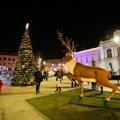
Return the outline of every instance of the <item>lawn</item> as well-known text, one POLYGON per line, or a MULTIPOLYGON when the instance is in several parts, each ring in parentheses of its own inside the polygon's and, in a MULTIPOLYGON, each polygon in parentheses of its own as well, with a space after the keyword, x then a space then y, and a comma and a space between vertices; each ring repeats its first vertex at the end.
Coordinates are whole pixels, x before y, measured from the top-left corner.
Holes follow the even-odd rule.
POLYGON ((65 92, 58 93, 42 97, 30 99, 27 99, 26 101, 43 114, 51 120, 120 120, 120 94, 118 93, 114 94, 110 102, 107 103, 105 107, 104 103, 104 98, 110 93, 106 92, 105 91, 102 95, 98 94, 101 92, 99 91, 93 91, 86 89, 84 91, 84 98, 81 100, 80 101, 79 94, 79 89, 74 89, 76 90, 72 90, 65 92))

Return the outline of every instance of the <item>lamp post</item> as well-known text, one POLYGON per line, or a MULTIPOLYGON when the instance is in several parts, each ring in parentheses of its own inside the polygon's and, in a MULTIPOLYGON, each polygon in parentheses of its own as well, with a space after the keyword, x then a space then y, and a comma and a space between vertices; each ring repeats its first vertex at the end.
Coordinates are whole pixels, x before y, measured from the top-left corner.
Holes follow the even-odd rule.
POLYGON ((38 68, 40 68, 42 60, 43 59, 39 57, 37 61, 38 61, 38 68))
POLYGON ((120 44, 120 36, 116 36, 115 35, 114 40, 117 45, 117 51, 118 57, 117 55, 118 65, 118 75, 119 73, 118 78, 118 82, 119 84, 120 71, 120 59, 119 61, 120 57, 119 59, 120 55, 120 48, 119 50, 120 44))

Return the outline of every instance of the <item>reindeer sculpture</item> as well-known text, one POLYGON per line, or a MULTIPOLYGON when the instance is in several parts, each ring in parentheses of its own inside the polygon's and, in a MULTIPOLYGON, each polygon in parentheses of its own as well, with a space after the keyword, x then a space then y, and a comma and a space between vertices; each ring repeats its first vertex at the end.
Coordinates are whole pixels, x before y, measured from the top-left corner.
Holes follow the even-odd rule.
POLYGON ((68 69, 71 74, 67 76, 69 77, 67 78, 70 78, 80 81, 81 90, 80 94, 80 98, 84 97, 83 96, 83 82, 95 82, 102 86, 103 86, 113 89, 111 93, 106 97, 105 102, 105 103, 109 101, 116 91, 119 91, 120 93, 120 89, 116 86, 112 84, 109 80, 110 78, 111 80, 111 75, 108 71, 104 69, 99 67, 95 67, 87 66, 77 62, 73 57, 72 55, 73 53, 73 49, 74 45, 72 42, 72 47, 70 47, 70 40, 69 42, 67 38, 66 41, 67 39, 67 44, 62 37, 63 33, 62 35, 61 33, 57 31, 58 36, 62 43, 67 49, 69 52, 70 53, 66 55, 63 59, 64 63, 65 61, 68 67, 68 69))

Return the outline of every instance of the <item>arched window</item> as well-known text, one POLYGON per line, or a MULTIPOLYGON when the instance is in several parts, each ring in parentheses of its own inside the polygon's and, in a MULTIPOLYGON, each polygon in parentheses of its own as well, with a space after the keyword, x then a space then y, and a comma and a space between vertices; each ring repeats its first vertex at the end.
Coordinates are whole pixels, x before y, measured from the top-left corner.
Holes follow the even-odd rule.
POLYGON ((108 49, 107 52, 107 58, 112 58, 112 53, 111 49, 108 49))

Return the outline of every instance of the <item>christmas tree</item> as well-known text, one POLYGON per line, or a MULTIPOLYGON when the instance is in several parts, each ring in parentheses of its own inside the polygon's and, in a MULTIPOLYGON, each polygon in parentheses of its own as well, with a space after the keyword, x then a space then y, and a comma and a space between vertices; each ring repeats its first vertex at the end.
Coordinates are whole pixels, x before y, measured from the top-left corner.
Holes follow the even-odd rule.
POLYGON ((31 76, 34 77, 34 73, 36 69, 35 59, 33 54, 32 47, 29 34, 29 30, 28 29, 29 25, 27 22, 26 26, 22 41, 21 45, 20 46, 18 54, 15 68, 13 74, 11 81, 11 85, 29 85, 30 83, 29 79, 31 76))

